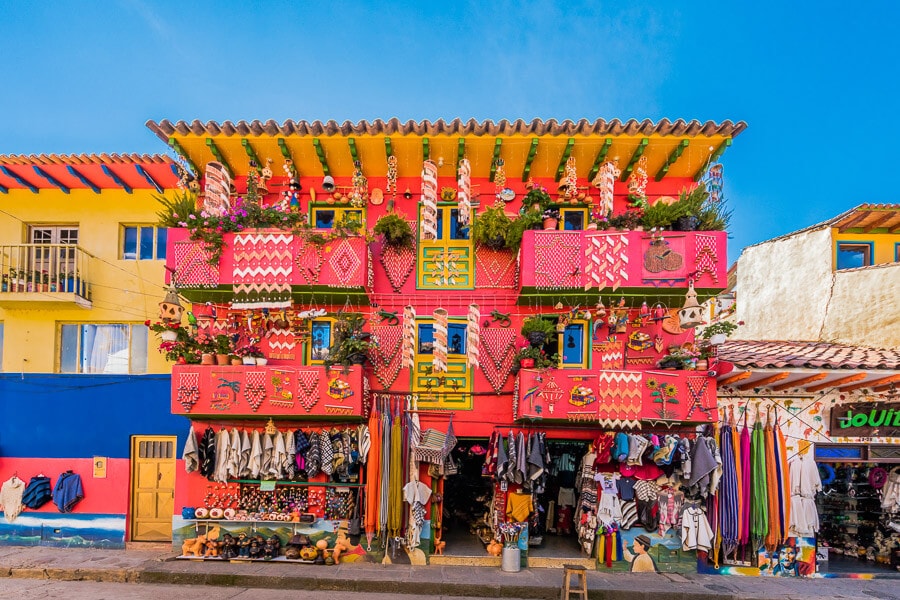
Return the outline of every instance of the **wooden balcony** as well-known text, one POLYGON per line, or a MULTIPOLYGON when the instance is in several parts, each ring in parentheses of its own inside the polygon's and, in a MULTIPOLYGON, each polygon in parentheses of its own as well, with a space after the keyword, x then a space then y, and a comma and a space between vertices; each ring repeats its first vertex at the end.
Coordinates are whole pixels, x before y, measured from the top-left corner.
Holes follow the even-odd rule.
POLYGON ((8 309, 29 309, 44 310, 54 308, 61 309, 78 307, 88 309, 92 308, 89 269, 92 256, 79 246, 68 244, 19 244, 15 245, 0 245, 0 272, 2 279, 0 286, 0 307, 8 309))
POLYGON ((353 420, 363 418, 363 377, 361 367, 289 366, 228 366, 174 365, 172 372, 172 413, 200 417, 228 418, 232 417, 263 418, 271 417, 305 419, 353 420))
POLYGON ((657 288, 651 293, 664 296, 669 288, 681 295, 693 278, 696 290, 711 293, 726 288, 727 259, 726 248, 727 233, 723 231, 681 232, 668 231, 656 238, 643 231, 549 231, 526 231, 523 237, 520 274, 521 291, 523 295, 537 295, 544 291, 561 290, 590 291, 595 299, 597 290, 625 294, 647 294, 647 288, 657 288))
MULTIPOLYGON (((172 283, 187 297, 193 301, 233 302, 236 298, 249 304, 269 301, 272 297, 285 302, 292 299, 298 301, 313 295, 321 302, 332 296, 342 302, 348 297, 364 298, 370 267, 367 243, 363 237, 338 238, 320 243, 313 243, 288 231, 260 230, 225 235, 225 245, 218 261, 212 258, 203 243, 190 240, 188 229, 169 229, 167 244, 167 283, 172 283)), ((331 230, 322 230, 318 233, 328 234, 331 230)))
POLYGON ((717 421, 717 408, 716 379, 704 371, 681 371, 669 370, 633 371, 575 369, 523 369, 518 373, 519 395, 514 419, 523 420, 560 421, 596 423, 604 427, 640 427, 642 423, 700 423, 717 421))

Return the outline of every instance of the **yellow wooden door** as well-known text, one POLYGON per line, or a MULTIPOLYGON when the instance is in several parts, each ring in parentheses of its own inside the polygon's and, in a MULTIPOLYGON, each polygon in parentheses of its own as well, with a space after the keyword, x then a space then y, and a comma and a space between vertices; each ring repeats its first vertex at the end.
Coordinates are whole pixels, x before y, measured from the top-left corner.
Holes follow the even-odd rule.
POLYGON ((415 365, 412 390, 417 393, 419 398, 418 404, 420 408, 436 408, 466 410, 472 409, 472 376, 467 364, 466 349, 466 322, 462 319, 450 319, 448 326, 447 372, 433 372, 433 352, 434 332, 433 319, 418 319, 417 324, 417 335, 415 365))
POLYGON ((426 241, 421 239, 418 243, 419 250, 417 284, 418 289, 474 289, 474 263, 472 245, 469 233, 469 227, 459 224, 457 204, 442 204, 438 206, 437 239, 426 241))
POLYGON ((176 459, 175 455, 176 436, 132 436, 131 459, 132 465, 131 536, 133 541, 170 541, 172 537, 172 522, 174 498, 176 459))

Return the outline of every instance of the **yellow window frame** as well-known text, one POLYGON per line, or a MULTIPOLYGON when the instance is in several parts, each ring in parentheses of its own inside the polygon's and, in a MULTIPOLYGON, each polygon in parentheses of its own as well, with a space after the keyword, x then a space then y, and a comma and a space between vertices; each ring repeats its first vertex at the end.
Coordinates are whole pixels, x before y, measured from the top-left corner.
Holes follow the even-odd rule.
POLYGON ((310 207, 309 214, 309 222, 315 228, 316 226, 318 213, 324 211, 334 211, 334 218, 332 222, 332 227, 325 229, 333 229, 336 224, 344 219, 348 213, 360 213, 360 230, 365 229, 367 216, 365 207, 355 207, 348 205, 318 204, 314 204, 310 207))
POLYGON ((589 215, 587 207, 559 207, 560 217, 558 221, 558 230, 565 230, 565 218, 568 213, 578 213, 582 215, 582 228, 578 230, 568 230, 571 231, 579 231, 587 229, 587 225, 589 224, 589 215))
POLYGON ((590 339, 590 325, 589 321, 582 319, 574 319, 570 320, 566 320, 564 329, 558 332, 558 351, 560 359, 560 368, 580 368, 584 369, 588 368, 589 362, 589 352, 591 347, 589 343, 590 339), (582 346, 582 360, 579 362, 565 362, 564 357, 566 338, 565 328, 572 325, 580 325, 582 328, 582 346))
POLYGON ((328 344, 325 348, 326 351, 332 347, 334 338, 336 318, 330 317, 323 317, 325 316, 310 320, 309 340, 305 344, 304 356, 305 356, 307 365, 320 365, 325 363, 325 358, 313 358, 314 345, 314 325, 317 323, 328 322, 330 327, 328 344))

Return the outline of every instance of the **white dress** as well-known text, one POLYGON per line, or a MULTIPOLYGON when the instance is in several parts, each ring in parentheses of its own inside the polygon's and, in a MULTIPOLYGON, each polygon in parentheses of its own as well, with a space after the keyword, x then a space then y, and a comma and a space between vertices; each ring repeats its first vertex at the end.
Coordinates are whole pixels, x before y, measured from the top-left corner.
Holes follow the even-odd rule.
POLYGON ((682 546, 682 550, 696 550, 709 551, 712 546, 713 537, 713 533, 705 514, 699 507, 689 507, 682 513, 682 526, 681 530, 682 546))

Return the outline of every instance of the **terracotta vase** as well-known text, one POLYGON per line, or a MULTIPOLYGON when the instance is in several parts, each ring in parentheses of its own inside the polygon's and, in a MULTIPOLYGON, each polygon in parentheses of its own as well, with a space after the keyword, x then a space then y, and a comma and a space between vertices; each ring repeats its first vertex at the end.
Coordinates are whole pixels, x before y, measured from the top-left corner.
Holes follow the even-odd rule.
POLYGON ((544 218, 543 221, 543 226, 544 230, 553 230, 557 228, 558 223, 558 219, 552 218, 544 218))
POLYGON ((201 356, 201 365, 215 365, 215 356, 211 353, 203 353, 201 356))
POLYGON ((239 366, 243 364, 242 359, 238 357, 235 357, 230 359, 230 364, 233 366, 239 366))
POLYGON ((228 354, 216 353, 216 364, 220 366, 224 366, 229 365, 230 361, 228 354))

